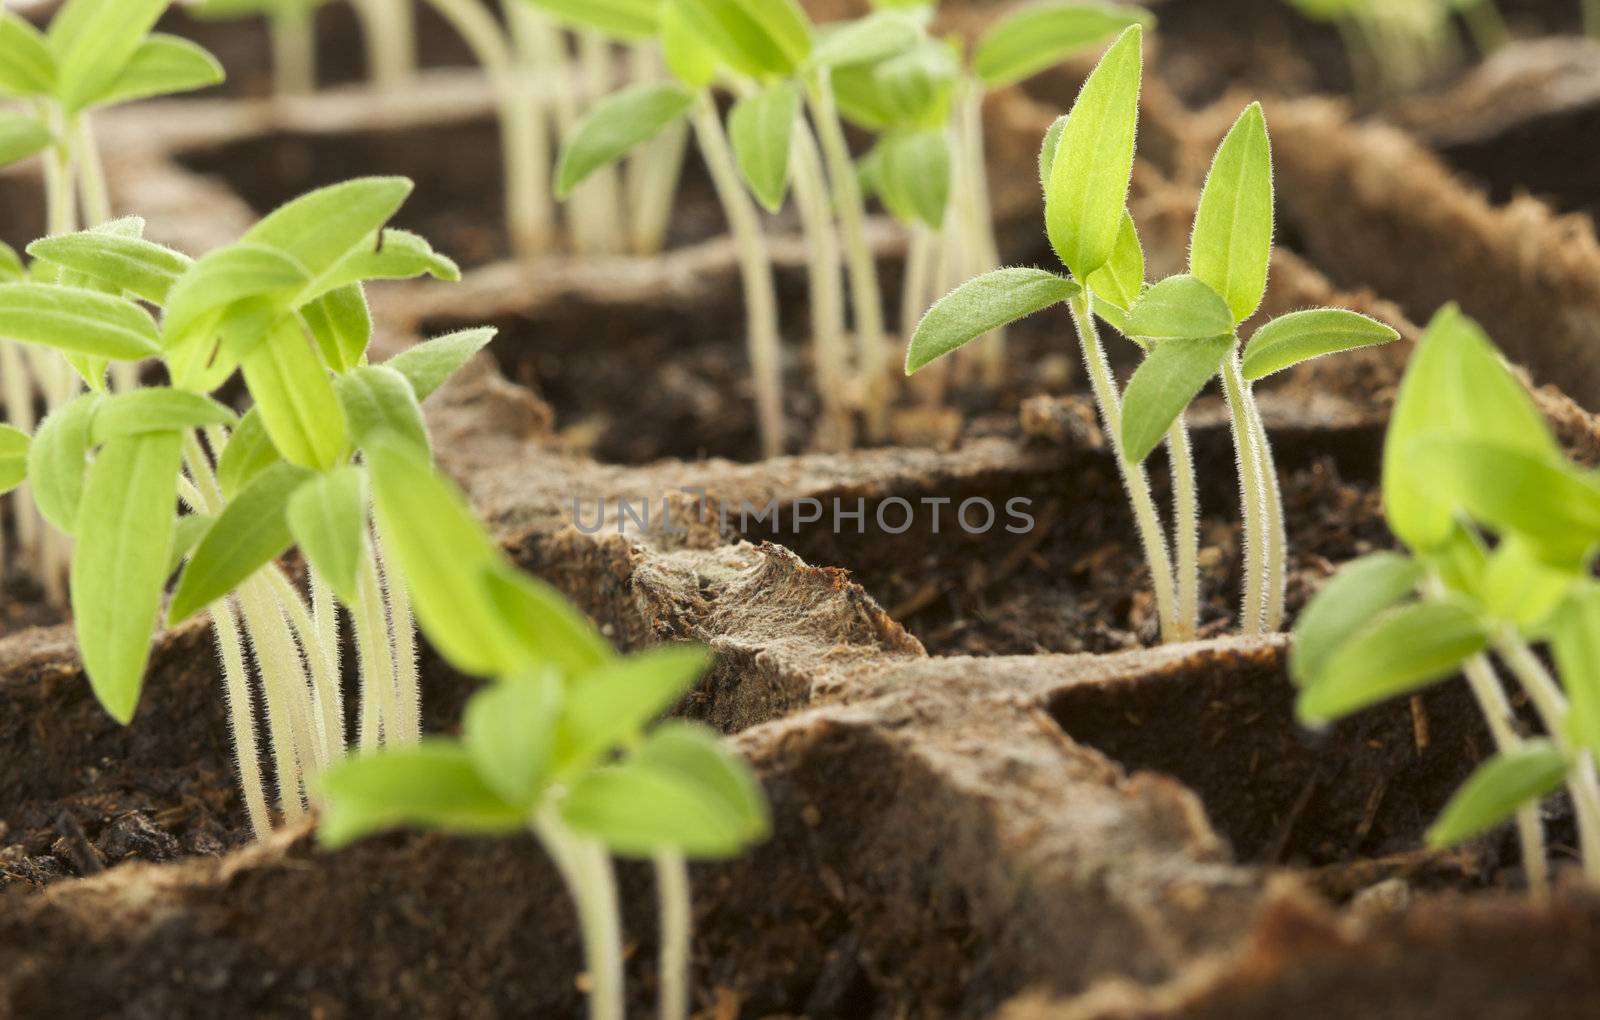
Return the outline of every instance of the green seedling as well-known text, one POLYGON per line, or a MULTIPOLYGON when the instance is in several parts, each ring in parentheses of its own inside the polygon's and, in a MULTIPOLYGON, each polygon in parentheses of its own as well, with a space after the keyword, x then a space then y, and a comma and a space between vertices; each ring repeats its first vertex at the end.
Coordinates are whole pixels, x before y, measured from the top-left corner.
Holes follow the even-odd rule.
POLYGON ((1295 628, 1289 671, 1300 688, 1298 714, 1319 725, 1462 673, 1486 718, 1497 752, 1458 792, 1429 833, 1430 844, 1446 847, 1516 817, 1530 886, 1542 894, 1548 884, 1538 800, 1564 783, 1572 799, 1587 878, 1600 882, 1600 789, 1593 760, 1600 744, 1600 594, 1592 575, 1594 552, 1600 545, 1600 481, 1567 461, 1525 389, 1477 325, 1452 306, 1438 313, 1414 354, 1397 397, 1384 449, 1383 491, 1386 519, 1408 552, 1372 554, 1345 566, 1307 606, 1295 628), (1500 660, 1543 723, 1545 739, 1521 736, 1491 654, 1500 660), (1529 645, 1548 640, 1559 672, 1559 683, 1529 645))
MULTIPOLYGON (((310 95, 317 85, 315 13, 327 0, 202 0, 191 8, 196 17, 219 20, 261 16, 267 21, 272 57, 274 92, 281 97, 310 95)), ((368 70, 373 80, 383 87, 398 87, 415 74, 415 33, 412 0, 352 0, 352 4, 363 24, 368 70)))
POLYGON ((691 915, 686 860, 734 857, 765 838, 770 828, 764 796, 746 765, 707 727, 681 722, 649 723, 675 704, 710 664, 705 649, 675 644, 624 657, 616 655, 596 629, 557 593, 509 565, 462 499, 414 446, 392 436, 375 441, 368 457, 380 530, 413 591, 423 633, 455 668, 496 681, 468 703, 460 741, 437 739, 354 758, 335 767, 320 782, 328 800, 319 835, 325 845, 337 848, 373 832, 405 825, 475 835, 533 831, 550 855, 576 904, 590 980, 590 1016, 610 1020, 624 1015, 623 956, 612 855, 653 861, 660 904, 662 1017, 686 1019, 691 915))
POLYGON ((1490 54, 1510 41, 1511 34, 1494 0, 1287 0, 1304 16, 1334 24, 1342 36, 1357 88, 1372 88, 1381 93, 1404 93, 1441 78, 1459 63, 1460 56, 1452 19, 1459 14, 1479 51, 1490 54))
POLYGON ((165 615, 170 626, 209 608, 222 662, 247 811, 258 834, 271 827, 256 747, 253 698, 263 701, 280 805, 290 820, 303 814, 312 778, 345 753, 345 722, 340 683, 338 605, 349 613, 360 661, 359 743, 415 743, 419 733, 417 674, 410 600, 370 533, 364 452, 373 435, 401 435, 424 457, 429 443, 419 403, 491 336, 483 329, 430 341, 377 366, 366 361, 372 326, 362 286, 368 281, 429 275, 455 280, 459 271, 416 235, 384 227, 412 189, 406 179, 369 177, 312 192, 267 216, 240 240, 196 260, 142 239, 137 224, 48 238, 29 246, 36 274, 74 282, 0 284, 0 322, 11 341, 52 347, 69 357, 90 389, 48 415, 31 442, 27 477, 40 513, 75 542, 70 566, 72 611, 86 674, 109 714, 126 724, 137 706, 167 578, 179 572, 165 615), (171 386, 110 394, 105 384, 105 362, 159 357, 171 386), (253 406, 241 417, 206 396, 239 372, 253 406), (275 561, 296 545, 308 564, 310 607, 275 561), (256 692, 246 670, 240 623, 256 663, 256 692), (162 309, 159 329, 144 306, 162 309))

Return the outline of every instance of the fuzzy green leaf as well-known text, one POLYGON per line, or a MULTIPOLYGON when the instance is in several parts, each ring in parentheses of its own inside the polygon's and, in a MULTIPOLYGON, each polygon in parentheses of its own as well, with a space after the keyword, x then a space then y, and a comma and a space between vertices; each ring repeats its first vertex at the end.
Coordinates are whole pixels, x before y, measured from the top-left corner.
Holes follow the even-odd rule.
POLYGON ((789 76, 806 60, 811 51, 811 29, 805 15, 795 0, 680 0, 680 8, 687 25, 719 61, 741 74, 760 79, 789 76))
POLYGON ((1232 340, 1234 323, 1227 304, 1214 289, 1190 275, 1176 275, 1150 285, 1128 311, 1126 330, 1130 336, 1154 339, 1189 339, 1225 336, 1232 340))
POLYGON ((8 111, 0 111, 0 167, 40 152, 51 144, 52 134, 35 117, 8 111))
POLYGON ((509 633, 520 644, 523 660, 531 667, 552 666, 565 676, 581 676, 598 669, 615 658, 610 645, 585 615, 551 586, 530 575, 504 564, 497 564, 484 576, 487 589, 509 633))
POLYGON ((687 114, 694 101, 693 93, 676 85, 666 83, 644 82, 627 87, 595 103, 575 126, 564 144, 556 170, 555 195, 564 200, 575 187, 595 171, 610 164, 687 114))
POLYGON ((482 778, 465 748, 439 740, 428 739, 414 747, 386 750, 341 761, 322 775, 316 784, 326 798, 318 833, 319 843, 328 848, 340 848, 374 833, 401 827, 417 827, 461 834, 494 835, 519 831, 527 826, 526 806, 507 803, 482 778))
POLYGON ((257 475, 264 469, 283 460, 267 433, 259 411, 253 408, 241 418, 229 437, 217 465, 217 478, 225 498, 231 500, 257 475))
POLYGON ((1577 744, 1593 754, 1600 755, 1600 588, 1590 582, 1575 588, 1551 620, 1551 650, 1570 701, 1568 724, 1569 735, 1577 744))
POLYGON ((1029 268, 1007 268, 986 274, 965 283, 936 303, 921 320, 909 344, 905 372, 910 375, 934 360, 999 327, 1074 297, 1082 289, 1075 283, 1050 272, 1029 268))
POLYGON ((1254 381, 1307 360, 1338 352, 1387 343, 1399 338, 1398 332, 1383 323, 1349 310, 1333 308, 1319 308, 1290 313, 1271 320, 1256 331, 1245 351, 1242 368, 1245 379, 1254 381))
POLYGON ((22 280, 26 277, 26 271, 16 251, 4 242, 0 242, 0 283, 5 283, 22 280))
MULTIPOLYGON (((412 232, 395 228, 385 228, 378 236, 378 244, 372 248, 362 247, 350 254, 333 270, 317 282, 323 293, 353 284, 377 280, 411 279, 425 275, 452 283, 460 279, 460 269, 454 261, 435 251, 426 239, 412 232)), ((313 299, 320 294, 307 295, 313 299)))
POLYGON ((1149 14, 1136 8, 1099 3, 1054 2, 1025 7, 1000 19, 979 39, 973 59, 973 69, 989 88, 1001 88, 1017 83, 1061 62, 1076 53, 1094 46, 1132 25, 1150 27, 1154 20, 1149 14))
POLYGON ((1415 593, 1423 572, 1419 562, 1401 554, 1382 552, 1364 556, 1343 566, 1313 598, 1301 613, 1295 625, 1289 663, 1290 679, 1302 687, 1316 684, 1327 662, 1340 648, 1381 614, 1415 593))
POLYGON ((1126 461, 1136 464, 1142 462, 1166 435, 1172 424, 1217 371, 1234 344, 1231 336, 1168 340, 1158 344, 1142 362, 1130 380, 1123 398, 1122 440, 1126 461))
POLYGON ((1301 692, 1296 709, 1301 719, 1315 724, 1331 721, 1395 696, 1405 694, 1452 675, 1467 658, 1483 650, 1489 640, 1486 626, 1477 613, 1463 603, 1452 600, 1414 603, 1388 611, 1328 655, 1318 678, 1301 692))
POLYGON ((693 0, 663 0, 661 10, 660 42, 664 61, 672 75, 684 84, 696 91, 706 88, 715 80, 717 73, 716 55, 699 37, 692 21, 693 15, 686 7, 693 0))
POLYGON ((191 513, 175 518, 166 570, 168 577, 179 570, 215 522, 215 516, 203 514, 191 513))
POLYGON ((560 732, 558 764, 563 773, 587 769, 607 753, 637 740, 649 722, 672 707, 709 667, 712 658, 708 650, 698 645, 676 644, 656 647, 624 658, 614 659, 575 680, 571 685, 560 732))
POLYGON ((141 42, 121 72, 102 93, 94 98, 91 105, 108 106, 145 98, 189 92, 221 83, 226 78, 222 66, 211 53, 196 43, 176 36, 154 33, 141 42))
POLYGON ((270 247, 284 253, 304 268, 311 281, 305 292, 307 298, 322 291, 321 278, 337 272, 339 266, 362 248, 376 250, 378 233, 403 203, 413 188, 412 182, 402 177, 369 177, 353 179, 312 191, 278 208, 245 233, 241 241, 270 247))
POLYGON ((523 663, 522 651, 499 616, 483 577, 502 562, 502 556, 465 500, 412 444, 385 436, 366 448, 377 520, 386 554, 394 560, 411 594, 419 626, 439 653, 456 668, 477 677, 507 676, 523 663))
POLYGON ((179 431, 215 425, 231 425, 238 419, 232 410, 208 397, 188 391, 162 387, 151 387, 112 395, 100 403, 93 420, 91 443, 98 444, 118 437, 138 435, 152 432, 179 431))
POLYGON ((777 212, 783 203, 790 180, 790 145, 800 113, 801 98, 796 88, 789 82, 780 82, 739 100, 729 114, 728 133, 739 168, 753 195, 771 212, 777 212))
POLYGON ((1488 558, 1479 583, 1481 609, 1489 616, 1514 623, 1523 633, 1536 632, 1543 627, 1573 588, 1576 578, 1572 563, 1555 568, 1547 563, 1539 546, 1519 535, 1512 534, 1503 537, 1488 558))
POLYGON ((929 39, 908 51, 876 64, 839 67, 830 72, 836 102, 841 116, 873 132, 881 132, 891 127, 912 128, 932 128, 948 122, 952 92, 959 70, 951 47, 943 42, 929 39))
POLYGON ((1224 297, 1237 324, 1248 319, 1260 305, 1265 292, 1272 246, 1274 207, 1271 153, 1265 118, 1258 102, 1250 104, 1218 147, 1199 202, 1191 236, 1190 271, 1224 297))
POLYGON ((360 284, 352 283, 329 291, 301 307, 298 314, 321 354, 324 363, 336 373, 347 373, 362 363, 372 336, 373 324, 367 301, 360 284))
POLYGON ((425 400, 479 351, 493 339, 498 331, 490 326, 460 331, 419 343, 384 362, 384 366, 396 370, 409 380, 419 402, 425 400))
POLYGON ((910 132, 894 132, 883 139, 878 148, 878 190, 888 208, 902 223, 917 220, 935 230, 942 229, 950 194, 952 175, 951 167, 952 159, 948 137, 941 128, 910 132))
POLYGON ((1141 295, 1144 288, 1145 261, 1141 242, 1131 214, 1125 211, 1115 247, 1108 262, 1089 276, 1087 286, 1094 296, 1097 312, 1109 303, 1125 319, 1128 312, 1141 295))
POLYGON ((20 97, 54 95, 57 79, 56 63, 44 36, 20 15, 8 10, 0 10, 0 94, 20 97))
POLYGON ((91 429, 98 407, 106 398, 98 393, 85 393, 48 414, 38 426, 29 452, 28 477, 32 497, 42 516, 62 532, 71 534, 77 523, 91 443, 91 429))
POLYGON ((192 555, 173 596, 168 613, 169 625, 176 625, 231 592, 263 566, 290 549, 293 539, 286 511, 292 495, 314 476, 311 471, 287 463, 274 465, 259 473, 225 508, 192 555))
POLYGON ((191 335, 215 329, 219 312, 231 305, 251 298, 274 299, 285 303, 311 279, 309 270, 292 257, 272 247, 255 243, 241 242, 210 252, 197 261, 171 286, 166 298, 163 324, 164 342, 168 351, 191 339, 191 335))
POLYGON ((194 263, 189 257, 171 249, 139 238, 93 231, 85 231, 37 240, 28 246, 28 253, 34 257, 72 271, 157 305, 165 304, 172 288, 194 263))
POLYGON ((366 477, 363 471, 353 466, 344 466, 306 481, 289 498, 286 509, 286 520, 294 543, 345 605, 359 605, 357 577, 365 542, 367 511, 366 477))
POLYGON ((138 702, 165 581, 181 458, 179 434, 167 432, 117 438, 103 446, 89 469, 73 533, 76 539, 71 568, 71 604, 78 645, 94 694, 108 713, 123 725, 131 721, 138 702))
POLYGON ((1450 800, 1440 817, 1427 832, 1427 843, 1436 849, 1452 846, 1507 821, 1524 804, 1536 802, 1559 788, 1567 774, 1567 762, 1558 748, 1547 740, 1535 739, 1489 759, 1476 770, 1450 800))
POLYGON ((154 321, 137 304, 92 290, 37 283, 0 283, 0 340, 48 346, 63 352, 116 360, 139 360, 160 352, 154 321))
POLYGON ((9 492, 26 480, 31 440, 28 434, 12 426, 0 424, 0 493, 9 492))
POLYGON ((336 380, 335 391, 349 425, 350 434, 356 445, 362 447, 379 435, 387 433, 411 443, 426 455, 431 449, 428 432, 418 400, 410 383, 401 373, 385 365, 361 367, 336 380))
POLYGON ((1129 27, 1105 55, 1085 83, 1061 131, 1045 193, 1046 226, 1051 243, 1076 280, 1082 280, 1106 263, 1115 249, 1130 186, 1137 124, 1141 69, 1141 28, 1129 27))
POLYGON ((521 0, 545 11, 561 22, 575 28, 585 28, 597 30, 607 35, 626 40, 646 40, 656 35, 659 27, 660 0, 521 0))
POLYGON ((874 64, 904 52, 917 45, 923 37, 921 28, 914 16, 892 10, 875 12, 853 21, 827 26, 810 55, 810 66, 833 68, 864 64, 874 64))
POLYGON ((93 104, 109 92, 127 68, 170 0, 69 0, 52 18, 47 38, 58 67, 57 97, 69 112, 75 112, 93 104))
POLYGON ((527 676, 511 678, 475 694, 466 706, 463 721, 464 743, 479 775, 507 802, 526 805, 534 803, 550 774, 556 729, 559 722, 564 691, 560 675, 552 671, 539 671, 527 676))
POLYGON ((288 461, 318 470, 327 470, 344 459, 348 451, 348 429, 344 413, 324 367, 307 342, 298 323, 291 318, 283 320, 266 339, 241 358, 244 379, 267 432, 279 453, 288 461))

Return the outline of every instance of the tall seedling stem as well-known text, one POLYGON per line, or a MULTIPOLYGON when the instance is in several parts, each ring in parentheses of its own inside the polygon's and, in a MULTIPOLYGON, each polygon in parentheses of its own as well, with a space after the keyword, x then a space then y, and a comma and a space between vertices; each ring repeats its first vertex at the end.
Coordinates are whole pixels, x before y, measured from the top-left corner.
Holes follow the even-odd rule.
POLYGON ((417 43, 414 11, 411 0, 356 0, 355 8, 363 23, 368 72, 373 82, 383 89, 393 89, 408 83, 415 76, 417 57, 417 43))
POLYGON ((270 43, 273 59, 275 93, 279 98, 308 96, 316 89, 316 42, 313 19, 314 13, 312 9, 286 5, 270 13, 268 20, 270 43))
POLYGON ((845 337, 845 306, 841 252, 831 210, 832 206, 817 140, 803 117, 795 125, 792 146, 793 186, 807 247, 815 371, 823 413, 817 429, 816 441, 819 449, 836 451, 850 448, 854 442, 854 423, 846 394, 849 388, 850 356, 845 337))

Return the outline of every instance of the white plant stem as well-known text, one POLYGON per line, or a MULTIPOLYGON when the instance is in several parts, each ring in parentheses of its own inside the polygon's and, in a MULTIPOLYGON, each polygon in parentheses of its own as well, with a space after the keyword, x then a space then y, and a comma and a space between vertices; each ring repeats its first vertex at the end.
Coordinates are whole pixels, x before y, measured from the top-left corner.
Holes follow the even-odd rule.
POLYGON ((312 620, 316 644, 325 662, 331 669, 332 683, 319 690, 323 713, 330 733, 330 749, 334 751, 336 758, 342 757, 346 750, 346 724, 342 683, 341 654, 337 603, 325 580, 316 569, 308 567, 312 620))
POLYGON ((271 832, 272 826, 267 804, 256 739, 253 703, 233 599, 225 598, 212 604, 209 609, 214 633, 223 669, 224 690, 240 783, 247 814, 256 838, 261 839, 271 832))
POLYGON ((533 828, 555 864, 574 902, 582 934, 586 967, 590 978, 589 997, 589 1020, 621 1020, 624 1008, 623 966, 620 921, 615 880, 609 857, 602 845, 569 829, 552 810, 544 810, 533 820, 533 828))
POLYGON ((857 369, 861 377, 864 415, 869 441, 880 442, 888 437, 891 395, 890 352, 884 326, 876 264, 866 236, 866 215, 857 173, 833 96, 829 72, 823 68, 808 82, 807 99, 826 163, 835 208, 842 229, 857 344, 857 369))
POLYGON ((288 9, 270 14, 268 19, 271 50, 273 59, 275 94, 280 97, 307 96, 316 90, 316 44, 312 11, 288 9))
POLYGON ((86 226, 96 227, 113 219, 113 211, 102 158, 94 133, 89 112, 82 112, 77 115, 74 141, 74 160, 78 170, 78 185, 86 226))
POLYGON ((70 126, 58 110, 50 118, 50 127, 56 139, 45 151, 43 163, 47 213, 47 234, 56 235, 74 232, 78 224, 74 185, 74 167, 70 126))
POLYGON ((1264 601, 1263 609, 1265 629, 1268 633, 1282 630, 1287 571, 1287 537, 1280 482, 1268 435, 1253 391, 1247 384, 1244 394, 1259 460, 1263 495, 1265 552, 1264 601))
POLYGON ((262 689, 279 799, 286 821, 292 823, 304 816, 303 771, 312 763, 301 755, 307 749, 306 742, 297 732, 299 713, 294 705, 296 692, 291 685, 292 674, 301 673, 300 664, 293 661, 297 656, 290 641, 283 641, 285 628, 281 614, 272 604, 270 591, 264 591, 261 580, 253 577, 238 588, 237 597, 256 662, 258 678, 262 689))
POLYGON ((1122 412, 1119 393, 1094 322, 1091 294, 1085 290, 1069 302, 1094 396, 1100 412, 1107 441, 1111 448, 1134 512, 1135 522, 1152 580, 1163 642, 1178 640, 1176 601, 1173 588, 1173 572, 1165 538, 1143 464, 1129 464, 1124 454, 1122 440, 1122 412))
POLYGON ((842 257, 821 157, 814 134, 804 118, 797 120, 791 145, 794 194, 807 246, 814 371, 822 410, 816 441, 820 449, 835 451, 849 449, 854 443, 854 425, 849 401, 850 353, 846 344, 842 257))
POLYGON ((415 741, 406 731, 399 714, 399 700, 396 695, 394 662, 382 590, 370 543, 364 540, 357 578, 357 604, 350 607, 354 627, 359 661, 362 734, 362 748, 381 742, 387 745, 401 745, 415 741), (369 720, 377 722, 377 732, 366 731, 369 720), (375 705, 375 711, 369 711, 369 705, 375 705))
POLYGON ((310 666, 313 695, 312 701, 314 746, 320 769, 344 756, 342 700, 339 695, 340 678, 336 659, 331 658, 321 638, 316 621, 299 593, 274 563, 263 568, 277 605, 286 617, 305 658, 310 666))
POLYGON ((689 1013, 689 978, 692 913, 687 863, 681 851, 662 849, 653 854, 660 918, 659 981, 660 989, 659 1014, 662 1020, 687 1020, 689 1013))
MULTIPOLYGON (((1512 709, 1499 678, 1485 655, 1479 654, 1468 660, 1463 667, 1463 673, 1485 719, 1498 752, 1504 754, 1515 750, 1523 744, 1523 739, 1514 729, 1512 709)), ((1549 895, 1549 875, 1543 828, 1537 804, 1529 803, 1518 808, 1516 815, 1519 841, 1529 888, 1535 898, 1544 899, 1549 895)))
MULTIPOLYGON (((625 169, 630 207, 630 245, 636 255, 658 254, 664 247, 680 185, 689 132, 688 124, 680 119, 667 126, 663 131, 629 156, 625 169)), ((633 77, 640 82, 659 77, 660 63, 653 45, 635 44, 630 51, 633 77)))
MULTIPOLYGON (((963 278, 971 278, 1001 268, 994 226, 987 167, 983 119, 985 90, 980 82, 968 77, 963 83, 962 94, 957 109, 956 154, 961 163, 961 187, 953 193, 962 225, 963 249, 968 253, 969 267, 963 278)), ((984 386, 997 389, 1005 378, 1007 329, 1001 327, 987 334, 981 349, 984 386)))
POLYGON ((1173 493, 1174 547, 1176 555, 1177 615, 1175 630, 1179 640, 1192 640, 1197 636, 1199 619, 1199 507, 1191 443, 1183 416, 1181 412, 1168 430, 1167 442, 1173 493))
POLYGON ((373 82, 384 89, 391 89, 404 84, 414 77, 417 64, 415 18, 411 0, 356 0, 355 7, 362 20, 368 72, 373 82))
POLYGON ((421 696, 415 625, 409 592, 404 581, 393 569, 383 550, 381 540, 374 530, 373 548, 384 594, 391 637, 401 728, 411 744, 421 739, 421 696))
MULTIPOLYGON (((573 197, 581 203, 581 213, 570 224, 575 249, 581 254, 618 254, 625 249, 620 215, 623 210, 621 183, 618 167, 613 163, 600 167, 573 189, 573 197)), ((613 64, 609 41, 596 30, 584 30, 577 34, 579 60, 584 84, 584 108, 590 106, 612 90, 613 64)))
POLYGON ((756 397, 757 419, 762 455, 768 458, 782 455, 786 441, 782 402, 781 356, 777 301, 772 262, 754 203, 743 187, 718 111, 709 91, 704 89, 698 97, 692 114, 695 134, 727 219, 738 254, 746 311, 748 348, 756 397))
POLYGON ((1246 383, 1243 379, 1237 351, 1230 352, 1223 364, 1223 383, 1231 419, 1241 491, 1241 509, 1244 531, 1244 592, 1241 605, 1241 631, 1247 635, 1262 634, 1264 626, 1264 586, 1266 567, 1266 501, 1260 457, 1250 413, 1246 383))

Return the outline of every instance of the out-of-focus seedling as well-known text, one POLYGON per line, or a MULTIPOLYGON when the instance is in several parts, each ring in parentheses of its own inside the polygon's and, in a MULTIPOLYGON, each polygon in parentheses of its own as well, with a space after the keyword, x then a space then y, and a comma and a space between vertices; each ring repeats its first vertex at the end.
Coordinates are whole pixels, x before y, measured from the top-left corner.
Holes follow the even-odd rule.
POLYGON ((1496 752, 1460 790, 1428 835, 1433 845, 1450 845, 1516 816, 1530 886, 1541 893, 1547 886, 1545 850, 1537 802, 1565 782, 1578 824, 1585 872, 1591 882, 1600 881, 1600 788, 1593 759, 1600 747, 1600 592, 1592 578, 1593 557, 1600 544, 1600 482, 1567 461, 1527 393, 1478 326, 1452 306, 1438 313, 1414 354, 1398 395, 1384 447, 1383 494, 1388 525, 1410 553, 1375 553, 1345 566, 1308 605, 1296 626, 1290 669, 1301 691, 1297 710, 1309 722, 1324 723, 1462 672, 1488 723, 1496 752), (1490 654, 1494 653, 1526 696, 1546 733, 1542 740, 1523 737, 1490 654), (1549 640, 1559 670, 1559 683, 1529 645, 1549 640))
POLYGON ((1286 0, 1307 17, 1336 25, 1342 37, 1357 89, 1382 93, 1405 93, 1442 77, 1461 61, 1452 18, 1459 13, 1478 50, 1487 55, 1509 42, 1511 34, 1494 0, 1286 0))
POLYGON ((583 934, 591 1017, 614 1020, 624 1014, 623 955, 612 855, 653 860, 659 897, 661 1015, 669 1020, 687 1018, 691 912, 686 860, 733 857, 765 838, 769 828, 765 799, 748 768, 713 731, 693 723, 650 723, 676 702, 710 663, 704 648, 675 644, 620 658, 581 614, 551 589, 508 564, 462 500, 413 446, 392 439, 375 441, 369 455, 379 528, 412 589, 422 630, 454 667, 497 682, 468 702, 461 741, 429 739, 416 746, 363 755, 336 766, 320 782, 329 799, 320 834, 324 844, 335 848, 382 829, 411 826, 477 835, 532 830, 550 855, 574 900, 583 934))

